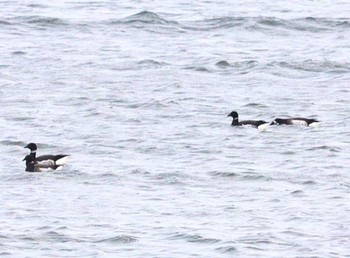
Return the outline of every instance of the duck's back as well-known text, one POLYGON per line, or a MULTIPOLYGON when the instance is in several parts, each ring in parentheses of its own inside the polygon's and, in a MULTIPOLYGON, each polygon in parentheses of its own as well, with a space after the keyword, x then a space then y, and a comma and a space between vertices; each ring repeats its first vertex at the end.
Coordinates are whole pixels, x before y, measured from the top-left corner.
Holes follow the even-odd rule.
POLYGON ((258 127, 263 124, 266 124, 267 122, 263 120, 243 120, 245 121, 241 121, 239 122, 243 125, 250 125, 256 127, 258 127))

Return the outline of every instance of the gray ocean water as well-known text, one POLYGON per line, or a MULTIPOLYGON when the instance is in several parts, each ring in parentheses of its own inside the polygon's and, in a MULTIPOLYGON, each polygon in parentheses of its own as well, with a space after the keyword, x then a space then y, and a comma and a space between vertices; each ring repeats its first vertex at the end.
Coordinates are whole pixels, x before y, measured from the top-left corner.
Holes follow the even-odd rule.
POLYGON ((350 1, 308 1, 165 1, 8 1, 0 1, 0 149, 0 257, 350 257, 350 180, 349 176, 350 128, 350 1), (271 122, 275 117, 299 116, 316 118, 322 121, 320 128, 276 126, 263 131, 252 128, 233 128, 227 114, 233 110, 238 111, 241 119, 263 119, 271 122), (64 170, 45 173, 26 173, 22 159, 29 151, 23 147, 30 142, 38 143, 38 154, 71 154, 69 164, 64 170))

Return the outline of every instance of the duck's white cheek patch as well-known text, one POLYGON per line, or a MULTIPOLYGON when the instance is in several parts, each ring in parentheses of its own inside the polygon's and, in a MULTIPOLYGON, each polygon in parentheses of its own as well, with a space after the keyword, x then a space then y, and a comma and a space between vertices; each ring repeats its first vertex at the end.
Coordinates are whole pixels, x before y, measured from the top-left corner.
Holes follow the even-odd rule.
POLYGON ((307 122, 302 120, 293 120, 291 121, 293 125, 304 126, 308 126, 307 122))

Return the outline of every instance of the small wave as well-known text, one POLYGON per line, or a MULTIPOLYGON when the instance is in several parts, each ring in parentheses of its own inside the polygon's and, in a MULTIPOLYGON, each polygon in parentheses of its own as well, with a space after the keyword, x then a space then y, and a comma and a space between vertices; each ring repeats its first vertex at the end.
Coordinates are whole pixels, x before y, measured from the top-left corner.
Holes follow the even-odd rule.
POLYGON ((350 27, 350 23, 348 19, 339 18, 333 19, 325 18, 311 17, 307 17, 303 19, 301 19, 301 20, 309 23, 318 25, 319 26, 321 25, 325 27, 334 28, 348 28, 350 27))
POLYGON ((182 27, 186 30, 199 31, 212 31, 224 29, 235 28, 239 28, 250 31, 253 30, 264 32, 276 32, 276 29, 283 30, 291 30, 312 32, 316 32, 331 30, 335 28, 350 28, 350 22, 346 19, 337 19, 319 18, 309 17, 293 19, 283 19, 275 17, 217 17, 219 18, 207 19, 198 21, 194 21, 187 24, 182 27))
POLYGON ((317 184, 317 182, 313 180, 306 180, 308 181, 301 182, 301 184, 306 185, 313 185, 317 184))
POLYGON ((61 19, 57 18, 49 17, 31 17, 26 21, 31 24, 49 25, 63 25, 64 23, 61 19))
POLYGON ((247 180, 251 181, 252 180, 265 181, 269 180, 269 178, 265 176, 256 174, 257 175, 253 175, 254 174, 250 175, 244 175, 241 177, 243 180, 247 180))
POLYGON ((137 238, 132 236, 126 235, 122 235, 113 237, 107 238, 106 238, 99 240, 93 242, 95 243, 131 243, 137 241, 137 238))
POLYGON ((205 67, 199 66, 191 66, 183 68, 186 70, 192 70, 196 71, 201 72, 211 73, 212 71, 205 67))
POLYGON ((326 61, 304 60, 306 61, 298 62, 274 62, 267 65, 270 66, 277 66, 281 68, 285 68, 293 70, 321 73, 325 72, 332 73, 346 73, 350 72, 350 64, 348 63, 342 63, 327 61, 326 61))
POLYGON ((184 29, 194 31, 209 31, 221 29, 226 29, 234 27, 238 27, 243 26, 246 22, 247 18, 243 17, 217 17, 219 18, 208 19, 197 21, 191 22, 183 26, 184 29))
POLYGON ((46 238, 54 242, 69 242, 73 240, 76 240, 74 239, 69 237, 63 234, 58 233, 55 231, 49 231, 44 234, 46 238))
POLYGON ((97 176, 100 178, 118 178, 121 176, 116 174, 115 174, 108 172, 110 173, 106 172, 108 173, 103 173, 97 176))
POLYGON ((261 24, 271 26, 282 26, 284 25, 284 21, 283 20, 272 17, 261 17, 263 18, 258 18, 257 21, 260 25, 261 24))
POLYGON ((222 253, 233 253, 237 251, 237 249, 235 247, 231 246, 224 246, 226 247, 222 247, 216 248, 216 250, 222 253))
POLYGON ((23 55, 28 54, 26 52, 22 51, 13 51, 12 54, 15 55, 23 55))
POLYGON ((211 173, 213 176, 220 177, 234 177, 238 176, 238 174, 233 172, 219 172, 216 171, 211 173))
MULTIPOLYGON (((1 258, 3 256, 12 256, 13 254, 9 252, 3 251, 5 252, 1 252, 0 254, 1 258)), ((1 244, 0 243, 0 245, 1 245, 1 244)))
POLYGON ((6 140, 2 140, 1 142, 0 140, 0 145, 11 146, 19 146, 23 147, 28 143, 25 143, 21 141, 16 141, 6 140))
POLYGON ((36 4, 28 4, 27 6, 31 8, 47 8, 47 6, 46 5, 38 4, 34 3, 36 4))
POLYGON ((9 237, 4 235, 0 235, 0 239, 8 239, 9 237))
POLYGON ((182 233, 178 233, 178 232, 169 237, 173 240, 178 240, 180 239, 185 240, 188 242, 205 243, 216 243, 221 241, 219 239, 209 238, 205 238, 197 234, 192 235, 190 234, 182 233))
POLYGON ((282 19, 274 17, 260 17, 262 18, 257 18, 251 28, 255 28, 257 30, 265 30, 271 28, 272 30, 279 29, 300 31, 304 31, 316 33, 322 31, 328 31, 340 26, 346 28, 349 26, 348 21, 341 19, 329 19, 309 17, 304 18, 290 19, 282 19))
POLYGON ((272 18, 266 17, 219 17, 212 19, 207 19, 190 23, 188 26, 184 26, 185 29, 195 31, 213 31, 232 28, 239 28, 247 30, 258 30, 262 31, 264 26, 274 26, 279 25, 280 22, 272 18))
POLYGON ((130 173, 135 175, 139 175, 143 176, 147 175, 146 176, 150 175, 150 172, 148 171, 143 170, 139 169, 132 169, 130 173))
POLYGON ((119 23, 126 24, 140 23, 145 24, 177 24, 177 23, 173 21, 169 21, 165 19, 159 15, 153 12, 147 11, 143 11, 136 14, 114 21, 110 22, 113 24, 121 24, 119 23))
POLYGON ((229 70, 231 72, 246 73, 251 69, 255 67, 259 64, 258 62, 254 60, 246 61, 235 62, 231 63, 225 60, 222 60, 216 63, 215 62, 215 66, 221 69, 229 70))
POLYGON ((248 107, 259 108, 267 108, 267 106, 263 104, 259 103, 251 102, 253 103, 249 103, 245 105, 244 106, 244 107, 248 107))
POLYGON ((159 109, 162 108, 166 108, 167 106, 163 101, 157 100, 153 100, 147 103, 141 103, 140 102, 139 107, 142 107, 146 109, 151 109, 155 108, 159 109))
POLYGON ((41 26, 46 27, 48 27, 62 26, 69 25, 61 19, 55 17, 35 16, 21 16, 13 19, 17 22, 28 24, 41 26))
POLYGON ((290 193, 292 195, 300 195, 305 193, 301 190, 296 190, 290 193))
POLYGON ((183 185, 185 184, 184 181, 187 177, 186 175, 176 172, 169 172, 167 173, 162 173, 155 175, 154 179, 160 183, 158 184, 165 185, 183 185))
POLYGON ((11 25, 11 23, 7 21, 1 20, 0 21, 0 25, 11 25))
POLYGON ((323 146, 318 146, 312 147, 306 150, 309 150, 307 151, 320 150, 327 150, 331 152, 340 152, 341 150, 341 148, 328 146, 326 145, 321 145, 323 146))
POLYGON ((37 241, 38 239, 39 238, 28 236, 21 236, 23 237, 19 237, 21 241, 37 241))
POLYGON ((36 229, 38 230, 48 230, 52 227, 48 226, 41 226, 36 229))
POLYGON ((226 68, 230 66, 230 63, 224 60, 222 61, 220 61, 215 64, 217 66, 221 68, 226 68))
POLYGON ((338 21, 335 26, 338 27, 350 28, 350 22, 348 21, 338 21))
POLYGON ((146 60, 139 61, 137 64, 142 68, 154 68, 163 66, 168 65, 167 63, 154 60, 150 59, 144 59, 146 60))
POLYGON ((151 59, 146 59, 136 62, 129 62, 124 64, 120 64, 116 67, 113 67, 112 70, 121 71, 130 71, 147 69, 151 69, 160 68, 169 65, 168 63, 151 59))

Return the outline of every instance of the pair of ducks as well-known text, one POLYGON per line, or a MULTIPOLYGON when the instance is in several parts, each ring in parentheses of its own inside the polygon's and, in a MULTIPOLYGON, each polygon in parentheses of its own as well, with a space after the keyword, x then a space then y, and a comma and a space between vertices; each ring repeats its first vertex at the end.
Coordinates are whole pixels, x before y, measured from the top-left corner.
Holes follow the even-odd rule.
POLYGON ((249 125, 255 128, 264 127, 268 126, 269 125, 292 125, 309 126, 313 126, 320 122, 321 121, 315 120, 317 119, 301 118, 302 117, 291 118, 285 119, 277 118, 272 122, 267 122, 263 120, 249 120, 239 121, 238 118, 238 114, 236 111, 232 111, 227 117, 231 117, 234 119, 233 120, 231 124, 233 126, 242 126, 249 125))
POLYGON ((36 158, 37 145, 34 143, 30 143, 24 147, 30 149, 30 154, 25 156, 26 157, 22 160, 27 162, 26 163, 26 167, 25 171, 30 172, 41 172, 47 170, 55 170, 59 168, 60 168, 66 164, 68 155, 44 155, 37 157, 36 158))

